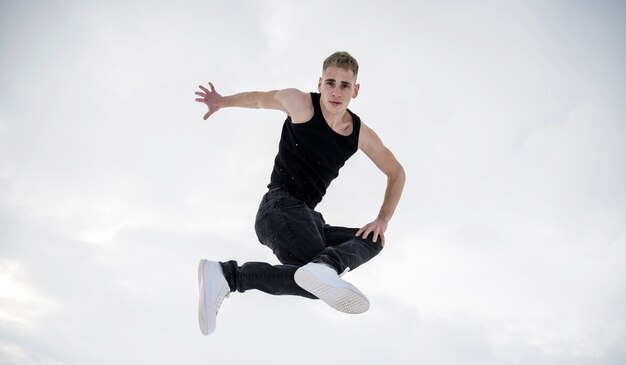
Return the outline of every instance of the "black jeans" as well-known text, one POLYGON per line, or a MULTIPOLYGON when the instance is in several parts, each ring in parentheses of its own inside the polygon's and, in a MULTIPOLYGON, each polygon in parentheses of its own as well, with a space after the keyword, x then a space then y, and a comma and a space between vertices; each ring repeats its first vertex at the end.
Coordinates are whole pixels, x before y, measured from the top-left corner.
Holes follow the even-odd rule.
POLYGON ((300 267, 310 262, 324 263, 336 269, 337 273, 342 273, 349 267, 351 271, 375 256, 383 249, 379 241, 375 243, 371 240, 372 234, 366 239, 355 237, 358 228, 335 227, 326 224, 321 214, 312 209, 285 190, 277 189, 265 194, 260 204, 255 223, 256 234, 260 242, 271 249, 282 264, 276 265, 260 262, 248 262, 239 267, 235 260, 222 263, 224 273, 232 291, 242 292, 252 289, 257 289, 270 294, 279 295, 296 295, 311 298, 317 298, 298 286, 294 280, 295 271, 300 267))

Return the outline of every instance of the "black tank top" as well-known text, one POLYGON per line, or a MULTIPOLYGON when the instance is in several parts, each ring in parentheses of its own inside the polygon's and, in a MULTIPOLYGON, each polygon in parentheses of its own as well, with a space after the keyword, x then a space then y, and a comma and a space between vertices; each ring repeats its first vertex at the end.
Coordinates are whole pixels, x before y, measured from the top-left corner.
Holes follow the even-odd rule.
POLYGON ((313 208, 320 202, 332 180, 337 177, 340 169, 351 156, 357 151, 361 119, 355 114, 348 110, 352 117, 353 131, 349 136, 343 136, 335 132, 327 123, 321 111, 319 93, 311 93, 314 115, 309 122, 294 124, 288 116, 283 126, 279 147, 272 173, 269 189, 283 188, 291 192, 294 196, 313 208))

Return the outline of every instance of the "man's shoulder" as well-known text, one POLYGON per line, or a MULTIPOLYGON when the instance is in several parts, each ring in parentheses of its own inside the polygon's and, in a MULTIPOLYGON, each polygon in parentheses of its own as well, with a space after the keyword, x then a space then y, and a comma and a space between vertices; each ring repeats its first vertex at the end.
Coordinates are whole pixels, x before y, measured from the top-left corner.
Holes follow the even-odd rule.
POLYGON ((360 126, 358 146, 359 150, 364 150, 370 147, 379 141, 378 135, 369 127, 361 120, 360 126))
POLYGON ((311 93, 302 91, 296 88, 282 89, 277 93, 277 97, 284 106, 292 120, 293 123, 301 123, 310 120, 313 116, 314 110, 311 93))
POLYGON ((282 101, 291 102, 311 102, 311 93, 302 91, 296 88, 285 88, 287 89, 278 90, 276 94, 276 98, 282 101))

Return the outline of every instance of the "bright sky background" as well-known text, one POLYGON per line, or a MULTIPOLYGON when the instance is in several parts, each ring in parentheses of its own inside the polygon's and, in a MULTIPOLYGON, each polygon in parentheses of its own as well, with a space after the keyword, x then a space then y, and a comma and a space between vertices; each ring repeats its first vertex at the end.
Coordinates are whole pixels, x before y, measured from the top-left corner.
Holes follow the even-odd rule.
MULTIPOLYGON (((620 1, 211 1, 0 1, 0 364, 62 365, 255 363, 290 364, 626 364, 626 4, 620 1), (215 335, 202 337, 197 324, 197 262, 201 259, 278 262, 268 249, 258 243, 253 230, 254 215, 268 181, 284 116, 274 111, 224 109, 204 123, 205 107, 194 102, 197 85, 211 80, 222 94, 289 87, 315 91, 323 59, 336 50, 348 50, 360 61, 361 92, 349 107, 377 132, 404 165, 408 178, 403 198, 387 233, 387 245, 380 256, 346 276, 371 298, 371 311, 357 317, 336 312, 319 302, 293 297, 274 297, 258 292, 236 293, 222 305, 215 335)), ((350 160, 318 209, 334 225, 361 226, 376 217, 385 185, 385 178, 361 152, 350 160)))

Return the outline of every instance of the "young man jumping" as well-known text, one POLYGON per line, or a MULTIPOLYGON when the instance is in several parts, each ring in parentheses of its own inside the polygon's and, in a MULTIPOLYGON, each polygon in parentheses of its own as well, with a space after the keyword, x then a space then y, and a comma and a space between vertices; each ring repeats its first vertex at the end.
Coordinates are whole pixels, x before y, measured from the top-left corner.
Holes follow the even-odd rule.
POLYGON ((321 300, 337 310, 348 313, 363 313, 369 309, 369 299, 353 285, 342 279, 340 275, 361 265, 377 255, 385 244, 385 232, 400 199, 405 181, 405 174, 401 165, 373 130, 347 108, 352 98, 357 98, 360 86, 357 82, 358 63, 348 52, 337 52, 325 59, 318 85, 318 93, 307 93, 293 88, 263 92, 252 91, 222 97, 209 82, 209 89, 200 86, 196 101, 207 105, 208 111, 204 116, 204 121, 221 108, 232 107, 272 109, 281 111, 287 114, 267 191, 260 204, 255 223, 255 231, 260 242, 271 249, 282 264, 276 265, 260 262, 247 262, 240 266, 236 261, 220 262, 200 260, 198 274, 200 294, 199 307, 199 321, 202 334, 207 335, 215 330, 217 313, 222 302, 231 292, 255 289, 274 295, 295 295, 321 300), (358 150, 362 150, 387 177, 387 185, 381 208, 376 219, 360 228, 348 228, 328 225, 315 209, 343 165, 358 150))

